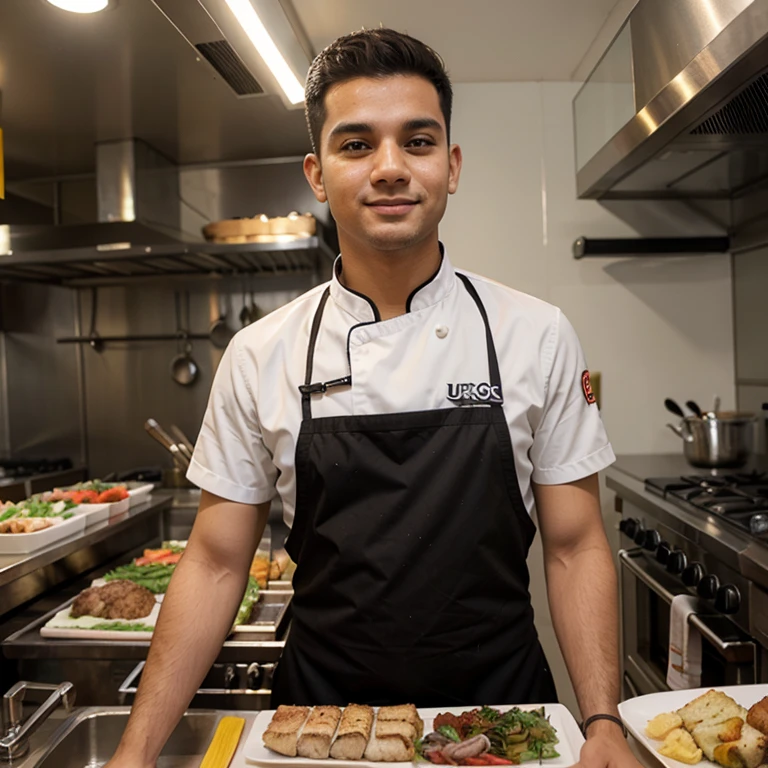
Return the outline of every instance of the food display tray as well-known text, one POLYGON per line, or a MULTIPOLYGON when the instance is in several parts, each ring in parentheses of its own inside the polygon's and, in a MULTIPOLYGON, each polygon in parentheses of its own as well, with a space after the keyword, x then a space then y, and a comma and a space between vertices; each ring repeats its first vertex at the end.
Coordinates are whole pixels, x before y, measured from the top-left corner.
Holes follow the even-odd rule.
MULTIPOLYGON (((152 641, 153 631, 142 631, 134 632, 115 630, 92 629, 88 626, 109 620, 92 617, 69 618, 69 613, 74 597, 55 610, 40 629, 40 635, 44 638, 113 641, 152 641)), ((287 620, 287 613, 291 595, 261 591, 258 602, 253 606, 251 618, 248 624, 238 626, 230 636, 240 640, 275 640, 287 620)), ((164 595, 156 595, 156 606, 148 617, 134 622, 119 620, 123 623, 141 623, 154 627, 164 595)), ((94 587, 102 586, 106 583, 102 578, 91 582, 94 587)))
POLYGON ((237 640, 275 640, 282 630, 288 619, 288 611, 292 596, 292 592, 275 592, 268 590, 261 590, 258 601, 253 607, 249 622, 235 627, 233 635, 237 640))
POLYGON ((72 517, 67 519, 57 518, 48 518, 55 521, 54 525, 45 529, 31 533, 22 533, 14 534, 8 533, 0 534, 0 554, 26 554, 36 551, 68 537, 81 534, 85 528, 86 520, 84 515, 75 513, 72 517))
MULTIPOLYGON (((277 754, 264 746, 262 737, 274 714, 274 710, 260 712, 253 724, 247 738, 243 752, 244 757, 249 764, 279 768, 291 766, 297 768, 317 768, 321 766, 334 766, 340 768, 412 768, 414 762, 388 763, 332 759, 320 760, 297 757, 293 758, 277 754)), ((562 704, 544 704, 542 705, 524 705, 519 708, 526 710, 544 706, 545 712, 558 735, 559 741, 557 747, 560 757, 522 764, 544 768, 569 768, 577 763, 584 740, 577 723, 570 711, 562 704)), ((449 712, 457 715, 474 708, 474 706, 461 707, 431 708, 419 709, 419 713, 424 723, 424 732, 429 733, 432 729, 432 723, 437 714, 449 712)), ((503 712, 515 705, 491 705, 503 712)))
MULTIPOLYGON (((619 712, 628 730, 653 756, 661 764, 669 768, 682 768, 683 763, 662 755, 657 751, 663 742, 651 739, 645 734, 645 727, 650 720, 661 713, 672 712, 680 709, 699 696, 714 688, 698 688, 649 694, 630 699, 619 704, 619 712)), ((742 706, 748 709, 768 694, 768 684, 755 684, 757 685, 719 686, 714 689, 729 696, 742 706)), ((704 768, 719 768, 716 764, 704 758, 698 765, 704 768)))

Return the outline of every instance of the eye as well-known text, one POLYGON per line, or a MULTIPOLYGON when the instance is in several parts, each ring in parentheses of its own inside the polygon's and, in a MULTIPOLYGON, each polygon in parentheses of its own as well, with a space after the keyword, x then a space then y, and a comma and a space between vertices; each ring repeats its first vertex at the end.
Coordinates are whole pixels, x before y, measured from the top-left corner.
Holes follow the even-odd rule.
POLYGON ((354 153, 363 151, 369 148, 368 144, 361 140, 352 140, 342 145, 342 151, 354 153))
POLYGON ((435 146, 435 141, 428 137, 416 137, 408 142, 407 146, 412 148, 421 149, 430 147, 435 146))

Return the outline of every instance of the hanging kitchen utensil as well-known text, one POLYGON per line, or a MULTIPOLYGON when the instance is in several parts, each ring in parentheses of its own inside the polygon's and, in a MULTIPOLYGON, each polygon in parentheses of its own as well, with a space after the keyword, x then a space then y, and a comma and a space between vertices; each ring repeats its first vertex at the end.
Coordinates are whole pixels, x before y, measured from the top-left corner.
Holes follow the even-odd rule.
POLYGON ((679 416, 681 418, 685 418, 685 414, 680 407, 675 401, 670 398, 666 398, 664 402, 665 408, 669 411, 675 415, 679 416))
POLYGON ((690 400, 686 402, 686 407, 690 410, 699 418, 703 418, 703 414, 698 404, 694 401, 690 400))
POLYGON ((251 282, 250 289, 250 298, 251 304, 249 312, 250 312, 250 322, 253 323, 257 321, 262 318, 264 314, 260 308, 256 305, 255 300, 255 296, 253 288, 253 284, 251 282))
POLYGON ((94 286, 91 290, 91 312, 89 336, 89 343, 92 349, 97 352, 101 352, 103 348, 103 344, 96 329, 97 319, 97 313, 98 289, 94 286))
POLYGON ((240 321, 243 328, 247 326, 251 322, 250 317, 250 313, 247 302, 246 287, 245 279, 243 279, 242 286, 242 307, 239 314, 240 321))
MULTIPOLYGON (((188 330, 183 327, 181 315, 180 296, 178 290, 175 295, 177 330, 180 348, 171 363, 171 371, 173 380, 178 384, 184 386, 192 385, 198 377, 199 369, 191 354, 191 343, 188 338, 188 330)), ((189 323, 189 293, 185 291, 187 319, 189 323)))
POLYGON ((235 334, 227 324, 226 319, 226 309, 224 305, 224 295, 221 291, 218 295, 219 303, 219 317, 212 325, 210 331, 210 339, 214 346, 221 349, 225 349, 235 334))

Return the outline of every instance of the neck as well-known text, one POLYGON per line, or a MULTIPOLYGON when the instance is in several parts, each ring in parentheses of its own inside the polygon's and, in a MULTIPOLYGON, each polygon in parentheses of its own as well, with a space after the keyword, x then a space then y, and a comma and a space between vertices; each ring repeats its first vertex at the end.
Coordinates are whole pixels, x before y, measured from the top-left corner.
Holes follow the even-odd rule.
POLYGON ((342 268, 341 283, 349 289, 365 296, 375 304, 383 321, 406 313, 406 300, 417 287, 429 281, 440 267, 441 255, 436 234, 434 238, 409 248, 396 251, 361 250, 354 246, 346 248, 341 242, 342 268))

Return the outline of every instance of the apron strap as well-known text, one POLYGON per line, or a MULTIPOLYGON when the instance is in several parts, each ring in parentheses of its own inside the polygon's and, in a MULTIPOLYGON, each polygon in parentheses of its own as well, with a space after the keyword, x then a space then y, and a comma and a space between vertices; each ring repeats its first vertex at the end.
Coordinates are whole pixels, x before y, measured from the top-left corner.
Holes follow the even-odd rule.
MULTIPOLYGON (((323 293, 313 319, 308 346, 304 384, 299 387, 302 397, 302 415, 304 420, 311 420, 311 397, 314 392, 325 392, 329 385, 351 384, 349 377, 324 384, 312 384, 313 359, 324 309, 330 294, 330 286, 323 293)), ((456 274, 463 283, 467 291, 476 304, 485 325, 490 384, 497 387, 501 393, 501 379, 499 365, 492 333, 486 310, 475 288, 467 276, 457 272, 456 274)))
POLYGON ((486 310, 474 286, 468 277, 463 274, 457 272, 456 274, 464 284, 466 289, 476 304, 484 322, 486 333, 487 350, 489 366, 490 384, 497 387, 499 392, 502 392, 500 371, 492 333, 486 310))
MULTIPOLYGON (((311 396, 314 390, 312 383, 313 359, 318 335, 325 306, 330 294, 330 285, 322 294, 319 304, 313 319, 308 347, 305 374, 305 380, 304 385, 299 387, 302 397, 302 411, 303 419, 307 420, 311 419, 311 396)), ((325 391, 321 385, 317 385, 322 387, 316 391, 325 391)))

